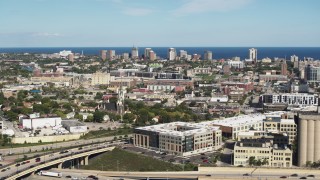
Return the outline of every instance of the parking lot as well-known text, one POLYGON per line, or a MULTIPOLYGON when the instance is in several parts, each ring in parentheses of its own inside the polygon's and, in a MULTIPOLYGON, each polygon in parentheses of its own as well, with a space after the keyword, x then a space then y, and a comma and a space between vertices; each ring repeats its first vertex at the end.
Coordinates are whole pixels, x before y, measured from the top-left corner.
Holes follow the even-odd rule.
MULTIPOLYGON (((175 164, 182 164, 191 163, 196 165, 205 166, 214 166, 214 165, 211 160, 212 157, 219 154, 219 152, 215 151, 203 153, 196 155, 185 157, 178 156, 170 154, 167 154, 159 151, 142 148, 133 146, 132 144, 124 144, 126 145, 122 145, 122 149, 126 150, 127 151, 136 153, 155 158, 164 161, 171 162, 175 164)), ((224 166, 229 165, 219 161, 215 164, 224 166)))

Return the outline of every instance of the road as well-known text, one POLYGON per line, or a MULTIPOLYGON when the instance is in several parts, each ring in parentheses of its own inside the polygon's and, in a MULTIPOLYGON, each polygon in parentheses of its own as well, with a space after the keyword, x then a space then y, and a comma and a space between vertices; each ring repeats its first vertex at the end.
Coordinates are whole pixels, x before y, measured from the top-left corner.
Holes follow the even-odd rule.
POLYGON ((123 178, 127 177, 132 178, 136 177, 145 178, 149 177, 168 178, 188 178, 211 179, 269 179, 267 180, 274 179, 281 179, 280 176, 285 176, 290 179, 298 179, 312 174, 316 176, 313 178, 308 177, 308 179, 320 179, 320 170, 298 169, 290 169, 268 168, 259 168, 255 170, 252 176, 243 176, 244 173, 250 173, 256 168, 241 168, 235 167, 231 168, 221 167, 211 167, 209 168, 200 168, 199 171, 191 171, 169 172, 131 172, 99 171, 86 170, 70 169, 65 169, 59 170, 64 174, 79 174, 80 176, 93 175, 106 178, 107 177, 119 177, 123 178), (297 173, 299 177, 291 177, 290 175, 294 174, 297 173))
POLYGON ((67 155, 71 156, 74 154, 78 154, 82 152, 84 152, 88 150, 92 150, 96 149, 100 147, 108 147, 123 144, 125 143, 123 142, 118 141, 113 143, 107 142, 102 143, 88 146, 84 146, 81 148, 73 148, 68 149, 68 151, 64 153, 58 152, 45 155, 39 157, 41 161, 36 162, 36 158, 34 158, 23 161, 25 163, 16 163, 12 165, 6 167, 2 167, 0 170, 0 178, 6 177, 16 173, 22 170, 42 164, 46 164, 45 163, 58 158, 61 158, 67 155))
MULTIPOLYGON (((25 147, 14 148, 0 149, 0 154, 7 155, 11 153, 12 154, 20 154, 28 152, 32 152, 41 151, 47 149, 57 149, 67 147, 71 147, 89 144, 96 143, 98 143, 108 141, 112 141, 114 138, 114 136, 109 136, 111 137, 105 137, 93 139, 83 139, 71 141, 55 143, 42 145, 25 147)), ((127 136, 129 137, 133 136, 131 134, 127 136)))

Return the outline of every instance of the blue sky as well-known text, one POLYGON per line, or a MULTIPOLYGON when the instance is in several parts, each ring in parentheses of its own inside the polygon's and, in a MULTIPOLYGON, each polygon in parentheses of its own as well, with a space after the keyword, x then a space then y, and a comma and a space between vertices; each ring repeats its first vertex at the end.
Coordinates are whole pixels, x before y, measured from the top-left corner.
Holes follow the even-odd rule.
POLYGON ((79 47, 83 46, 126 47, 134 45, 141 46, 200 46, 223 47, 252 46, 297 47, 301 46, 314 47, 320 47, 320 25, 319 21, 320 15, 320 0, 0 0, 0 47, 51 47, 68 46, 79 47))

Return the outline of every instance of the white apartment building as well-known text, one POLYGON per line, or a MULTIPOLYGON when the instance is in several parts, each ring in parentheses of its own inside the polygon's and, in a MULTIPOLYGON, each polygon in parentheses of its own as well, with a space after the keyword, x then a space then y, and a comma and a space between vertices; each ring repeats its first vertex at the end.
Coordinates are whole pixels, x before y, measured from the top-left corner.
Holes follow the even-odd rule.
POLYGON ((244 62, 242 61, 235 61, 231 60, 227 62, 228 66, 229 64, 231 68, 232 67, 236 69, 240 69, 244 68, 244 62))
POLYGON ((110 81, 114 80, 114 76, 110 76, 110 73, 98 72, 92 74, 92 79, 91 84, 92 86, 97 85, 106 85, 110 84, 110 81))
POLYGON ((168 55, 167 53, 168 60, 175 60, 177 53, 176 54, 176 49, 174 48, 169 48, 168 51, 168 55))

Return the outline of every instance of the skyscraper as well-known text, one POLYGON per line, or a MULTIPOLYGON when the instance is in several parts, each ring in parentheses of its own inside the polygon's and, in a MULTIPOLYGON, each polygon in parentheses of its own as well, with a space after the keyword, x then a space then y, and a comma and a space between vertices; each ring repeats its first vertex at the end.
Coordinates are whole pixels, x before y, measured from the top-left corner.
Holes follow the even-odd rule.
POLYGON ((144 55, 145 59, 150 59, 150 58, 149 54, 152 49, 150 48, 145 48, 145 50, 144 55))
POLYGON ((174 48, 169 48, 168 51, 168 55, 167 53, 168 60, 175 60, 176 56, 176 49, 174 48))
POLYGON ((212 60, 212 51, 205 51, 204 56, 204 58, 202 59, 207 60, 212 60))
POLYGON ((133 58, 134 59, 139 57, 138 51, 138 47, 133 46, 131 53, 131 58, 133 58))
POLYGON ((252 60, 254 64, 256 64, 257 58, 257 49, 253 48, 249 49, 249 59, 251 59, 252 60))

